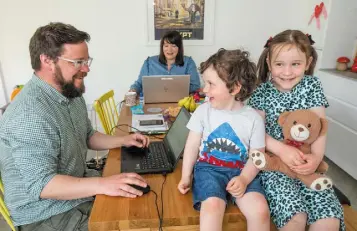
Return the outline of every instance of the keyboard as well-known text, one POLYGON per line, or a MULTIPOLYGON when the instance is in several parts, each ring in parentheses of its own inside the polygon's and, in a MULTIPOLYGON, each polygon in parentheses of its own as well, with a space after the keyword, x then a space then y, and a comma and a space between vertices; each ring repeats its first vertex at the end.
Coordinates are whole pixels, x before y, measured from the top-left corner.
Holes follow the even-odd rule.
POLYGON ((141 159, 140 166, 141 170, 148 169, 155 169, 168 168, 170 167, 168 159, 164 148, 164 144, 161 142, 157 142, 159 143, 151 143, 149 146, 149 151, 147 155, 141 159))

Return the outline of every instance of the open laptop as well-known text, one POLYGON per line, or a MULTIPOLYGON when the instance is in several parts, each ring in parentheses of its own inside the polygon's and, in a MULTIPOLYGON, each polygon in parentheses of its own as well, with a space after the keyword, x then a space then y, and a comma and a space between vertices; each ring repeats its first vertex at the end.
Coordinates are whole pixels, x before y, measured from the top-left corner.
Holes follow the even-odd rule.
POLYGON ((162 141, 151 142, 148 148, 128 147, 121 147, 121 172, 135 172, 140 174, 155 173, 168 173, 173 172, 183 152, 189 131, 186 126, 190 118, 190 113, 183 107, 182 107, 176 119, 170 128, 165 137, 162 141))
POLYGON ((159 76, 143 76, 142 81, 143 90, 145 103, 162 103, 177 102, 181 99, 189 95, 190 75, 163 75, 159 76))

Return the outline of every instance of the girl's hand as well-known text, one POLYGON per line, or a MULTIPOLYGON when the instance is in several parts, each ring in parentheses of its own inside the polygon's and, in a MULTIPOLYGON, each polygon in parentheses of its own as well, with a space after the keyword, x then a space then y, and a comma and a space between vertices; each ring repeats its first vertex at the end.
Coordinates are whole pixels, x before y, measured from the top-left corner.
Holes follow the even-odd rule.
POLYGON ((306 175, 314 173, 319 165, 321 161, 321 160, 317 155, 311 154, 306 154, 308 155, 304 155, 304 156, 306 163, 302 164, 298 166, 293 166, 291 169, 295 172, 302 175, 306 175))
POLYGON ((232 178, 227 185, 226 190, 233 196, 237 198, 239 198, 243 196, 246 190, 246 188, 248 184, 246 178, 243 176, 237 176, 233 178, 232 178))
POLYGON ((181 192, 179 193, 185 194, 190 190, 191 182, 191 177, 182 177, 178 185, 178 190, 181 192))
POLYGON ((283 148, 279 156, 282 161, 291 169, 296 166, 298 166, 306 163, 305 159, 305 155, 298 149, 294 147, 284 144, 283 148))

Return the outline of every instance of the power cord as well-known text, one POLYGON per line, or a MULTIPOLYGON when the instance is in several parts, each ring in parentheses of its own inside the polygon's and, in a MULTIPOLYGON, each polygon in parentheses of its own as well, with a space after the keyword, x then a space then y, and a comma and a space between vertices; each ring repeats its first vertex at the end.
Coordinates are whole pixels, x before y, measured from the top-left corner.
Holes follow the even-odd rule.
POLYGON ((149 190, 152 191, 155 195, 155 203, 156 207, 159 220, 159 226, 158 231, 163 231, 163 226, 162 228, 163 222, 164 209, 163 204, 163 187, 165 183, 167 178, 165 173, 164 175, 163 173, 164 179, 164 180, 161 187, 161 216, 160 214, 159 207, 157 201, 158 197, 157 193, 153 190, 149 190))
POLYGON ((163 140, 164 138, 151 134, 147 134, 146 133, 130 125, 126 124, 119 124, 115 126, 110 130, 110 134, 112 133, 113 129, 117 128, 122 131, 125 132, 130 133, 129 131, 121 129, 120 127, 125 126, 129 127, 129 128, 133 129, 142 134, 145 134, 149 136, 151 136, 158 139, 163 140))

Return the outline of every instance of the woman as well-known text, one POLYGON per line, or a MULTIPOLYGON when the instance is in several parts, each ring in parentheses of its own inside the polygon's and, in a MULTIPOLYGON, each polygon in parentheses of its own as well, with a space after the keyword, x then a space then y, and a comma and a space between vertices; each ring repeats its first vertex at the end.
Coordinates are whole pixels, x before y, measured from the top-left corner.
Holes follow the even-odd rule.
POLYGON ((165 75, 190 75, 190 87, 189 92, 194 92, 200 88, 200 82, 198 73, 197 68, 195 63, 191 57, 184 56, 182 38, 178 31, 168 31, 162 38, 160 44, 160 55, 148 57, 145 61, 142 67, 138 78, 135 82, 130 88, 130 91, 135 91, 139 95, 142 91, 142 76, 165 75))

